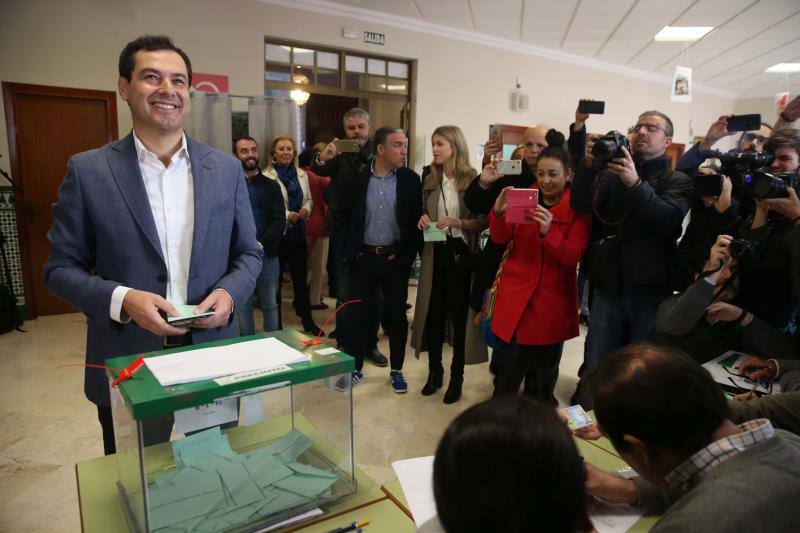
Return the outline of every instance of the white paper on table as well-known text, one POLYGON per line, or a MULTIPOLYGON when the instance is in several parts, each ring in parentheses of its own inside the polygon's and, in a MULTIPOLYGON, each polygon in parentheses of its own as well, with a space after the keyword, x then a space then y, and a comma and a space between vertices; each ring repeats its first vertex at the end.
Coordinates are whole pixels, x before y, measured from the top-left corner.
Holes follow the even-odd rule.
POLYGON ((590 518, 594 526, 598 533, 610 533, 625 532, 629 529, 643 516, 645 509, 624 504, 611 504, 598 501, 590 514, 590 518))
POLYGON ((192 350, 161 356, 145 358, 145 363, 162 386, 166 386, 210 379, 245 372, 270 369, 275 367, 308 360, 308 356, 273 337, 215 347, 192 350))
MULTIPOLYGON (((730 350, 702 365, 711 375, 716 382, 727 386, 734 386, 738 387, 744 391, 750 391, 754 384, 749 380, 733 374, 738 373, 737 367, 742 362, 751 356, 740 352, 730 350), (732 371, 730 373, 720 362, 732 357, 736 357, 734 363, 726 368, 732 371)), ((765 394, 781 392, 780 385, 776 382, 772 383, 771 391, 760 384, 755 390, 765 394)))
POLYGON ((432 483, 434 456, 429 456, 392 462, 392 466, 397 476, 407 500, 411 513, 418 528, 433 518, 437 515, 432 483))

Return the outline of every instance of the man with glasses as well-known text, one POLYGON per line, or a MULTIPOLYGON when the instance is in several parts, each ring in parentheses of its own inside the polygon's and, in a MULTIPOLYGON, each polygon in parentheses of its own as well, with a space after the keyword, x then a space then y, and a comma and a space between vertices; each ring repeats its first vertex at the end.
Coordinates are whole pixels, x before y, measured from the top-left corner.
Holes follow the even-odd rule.
MULTIPOLYGON (((614 158, 604 169, 593 168, 592 141, 587 143, 583 162, 577 166, 572 189, 571 205, 576 211, 594 213, 593 241, 586 253, 587 274, 594 287, 593 303, 586 343, 583 380, 590 377, 599 363, 613 350, 630 342, 652 341, 655 335, 655 318, 658 307, 671 292, 670 264, 689 204, 692 188, 691 178, 682 172, 671 170, 666 152, 672 140, 673 125, 669 117, 657 111, 646 111, 640 115, 630 135, 631 149, 622 148, 623 157, 614 158)), ((581 384, 573 400, 591 407, 581 384)))
MULTIPOLYGON (((705 151, 711 150, 714 145, 720 140, 736 133, 728 130, 728 122, 735 115, 724 115, 712 124, 703 140, 699 143, 692 146, 678 161, 676 168, 690 175, 694 174, 706 158, 701 154, 705 151)), ((772 133, 772 127, 766 123, 761 123, 761 128, 756 131, 742 132, 736 147, 731 153, 756 152, 763 151, 764 145, 772 133)))

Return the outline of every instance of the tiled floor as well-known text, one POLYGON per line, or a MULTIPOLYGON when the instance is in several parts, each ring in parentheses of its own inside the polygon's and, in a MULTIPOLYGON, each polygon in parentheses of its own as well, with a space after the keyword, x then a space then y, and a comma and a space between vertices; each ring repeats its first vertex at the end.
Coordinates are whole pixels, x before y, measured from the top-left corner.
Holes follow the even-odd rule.
MULTIPOLYGON (((76 462, 102 455, 102 441, 95 408, 83 395, 83 369, 79 367, 55 368, 62 363, 84 363, 85 321, 80 313, 41 318, 25 323, 26 333, 13 332, 0 337, 0 427, 0 531, 19 532, 74 532, 80 530, 79 514, 74 468, 76 462)), ((427 375, 425 354, 417 361, 409 348, 404 367, 410 390, 406 395, 392 394, 388 380, 388 368, 365 367, 366 379, 355 388, 355 457, 360 467, 378 484, 393 480, 392 461, 434 453, 437 442, 450 420, 467 407, 491 396, 491 382, 487 364, 466 367, 462 400, 447 406, 441 402, 444 388, 434 396, 424 397, 419 394, 427 375)), ((567 402, 574 389, 582 356, 585 331, 581 325, 581 337, 566 342, 556 394, 562 404, 567 402)), ((283 317, 286 327, 299 328, 299 322, 291 309, 288 291, 284 289, 283 317)), ((327 316, 327 311, 315 311, 316 322, 321 324, 327 316)), ((388 356, 388 340, 382 336, 379 347, 388 356)), ((412 286, 408 300, 414 303, 414 290, 412 286)), ((451 350, 445 347, 445 367, 451 350)), ((413 307, 408 318, 413 318, 413 307)))

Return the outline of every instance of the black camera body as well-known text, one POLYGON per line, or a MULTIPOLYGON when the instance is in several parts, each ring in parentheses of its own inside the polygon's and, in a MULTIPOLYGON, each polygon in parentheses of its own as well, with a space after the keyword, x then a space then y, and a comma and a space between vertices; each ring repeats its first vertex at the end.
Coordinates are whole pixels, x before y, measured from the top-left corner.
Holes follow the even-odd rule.
POLYGON ((738 258, 745 256, 749 256, 755 253, 757 245, 755 242, 743 239, 732 239, 730 244, 730 248, 732 256, 738 258))
MULTIPOLYGON (((694 179, 694 191, 696 196, 720 196, 722 184, 722 173, 732 180, 732 195, 739 197, 764 198, 766 196, 756 196, 753 187, 754 179, 760 175, 772 176, 760 170, 774 162, 774 155, 769 152, 755 152, 723 153, 714 150, 701 152, 702 157, 719 159, 721 163, 721 174, 707 175, 696 175, 694 179)), ((758 178, 758 181, 763 181, 767 178, 758 178)), ((762 188, 767 186, 761 184, 762 188)))
POLYGON ((749 175, 749 188, 753 197, 758 199, 781 198, 785 198, 789 196, 788 188, 793 188, 800 197, 800 180, 797 175, 792 173, 772 174, 758 170, 749 175))
POLYGON ((592 150, 593 159, 592 166, 595 170, 600 170, 606 167, 611 160, 617 158, 623 158, 625 154, 621 151, 623 146, 630 151, 630 145, 626 136, 618 131, 612 130, 603 136, 595 140, 592 150))

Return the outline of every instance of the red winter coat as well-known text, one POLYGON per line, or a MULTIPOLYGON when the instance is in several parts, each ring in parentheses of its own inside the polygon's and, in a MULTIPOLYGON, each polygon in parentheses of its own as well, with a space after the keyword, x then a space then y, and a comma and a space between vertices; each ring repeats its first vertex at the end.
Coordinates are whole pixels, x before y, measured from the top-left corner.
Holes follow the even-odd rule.
POLYGON ((331 178, 320 176, 312 172, 309 166, 304 169, 308 177, 309 184, 313 205, 312 210, 306 224, 306 230, 308 249, 309 255, 316 241, 320 236, 324 236, 324 223, 328 208, 324 196, 324 192, 331 182, 331 178))
POLYGON ((511 224, 506 222, 504 215, 497 219, 492 211, 490 215, 490 237, 495 243, 504 244, 514 237, 514 246, 502 273, 496 298, 492 323, 492 331, 505 342, 510 342, 515 333, 517 342, 524 345, 547 345, 562 342, 578 335, 577 265, 589 241, 591 226, 591 215, 578 213, 570 208, 570 190, 566 189, 558 204, 550 209, 554 219, 546 236, 541 238, 539 224, 511 224))

